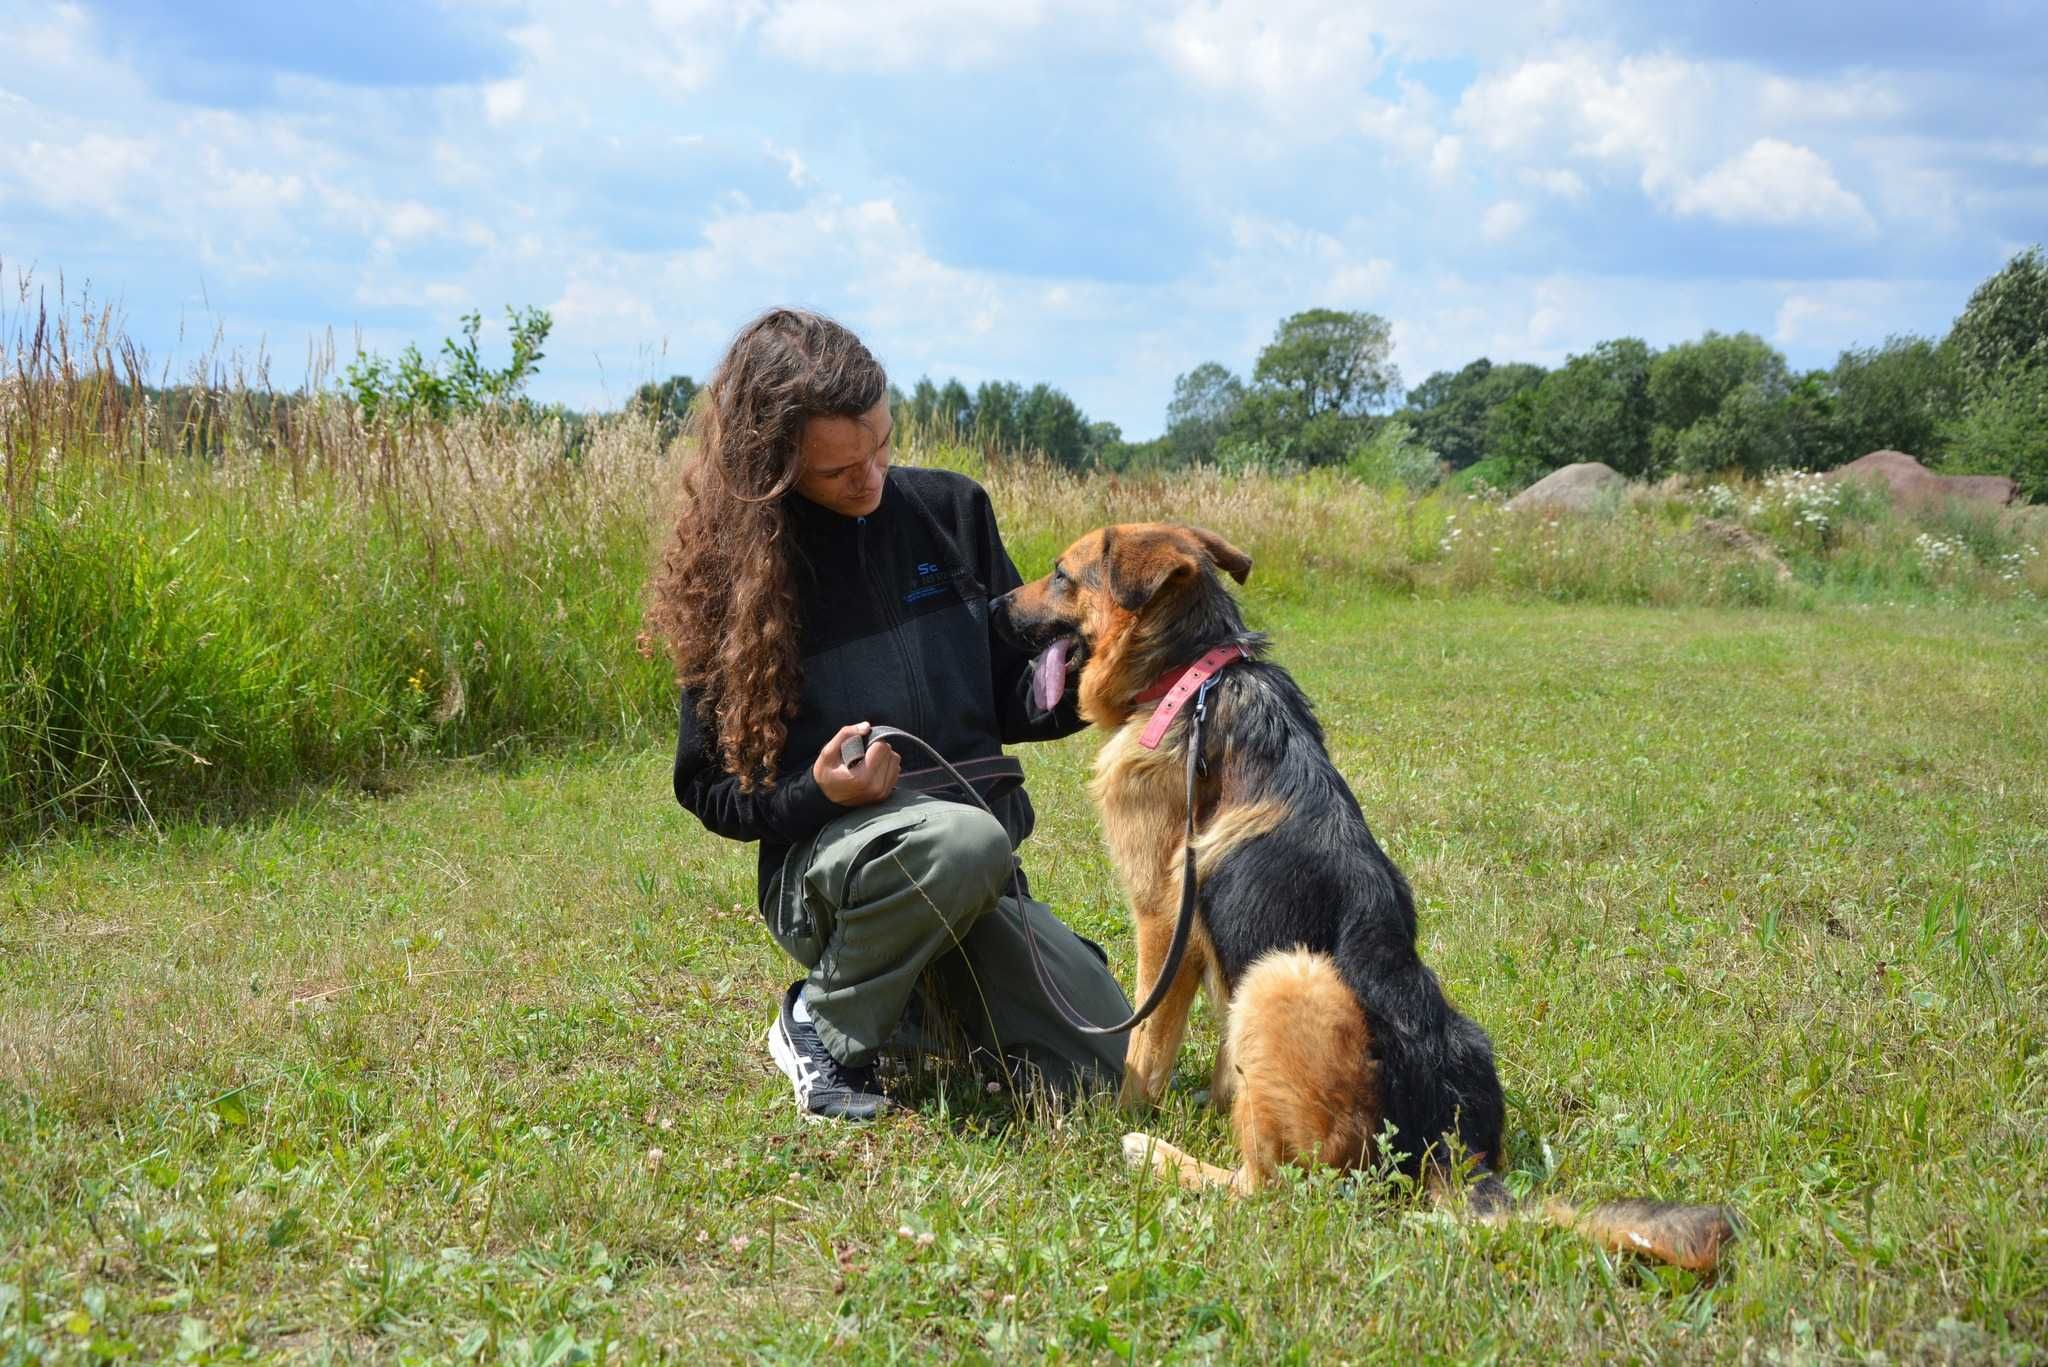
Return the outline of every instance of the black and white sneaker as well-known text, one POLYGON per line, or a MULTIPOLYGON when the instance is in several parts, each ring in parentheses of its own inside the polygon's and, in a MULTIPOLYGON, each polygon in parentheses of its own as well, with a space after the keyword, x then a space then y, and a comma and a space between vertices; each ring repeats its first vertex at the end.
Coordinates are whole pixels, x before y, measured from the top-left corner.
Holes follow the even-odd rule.
POLYGON ((879 1091, 872 1066, 854 1068, 840 1062, 830 1054, 809 1018, 798 1019, 794 1013, 803 984, 800 979, 785 993, 777 1017, 768 1030, 768 1046, 776 1064, 791 1081, 799 1109, 815 1117, 868 1121, 892 1105, 879 1091))

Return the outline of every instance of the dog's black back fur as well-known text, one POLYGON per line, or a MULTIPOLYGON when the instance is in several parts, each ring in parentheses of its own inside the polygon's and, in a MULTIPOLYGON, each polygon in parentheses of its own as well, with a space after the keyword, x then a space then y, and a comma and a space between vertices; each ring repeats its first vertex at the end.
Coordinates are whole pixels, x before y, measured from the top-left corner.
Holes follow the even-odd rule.
MULTIPOLYGON (((1364 1009, 1380 1067, 1382 1118, 1396 1127, 1395 1148, 1412 1174, 1427 1160, 1446 1163, 1444 1136, 1456 1134, 1466 1155, 1483 1155, 1489 1167, 1500 1165, 1504 1107, 1490 1039, 1478 1025, 1454 1009, 1416 950, 1416 917, 1410 885, 1373 837, 1355 797, 1328 755, 1323 733, 1304 694, 1285 669, 1255 657, 1225 671, 1213 685, 1203 748, 1209 767, 1230 766, 1234 801, 1278 800, 1291 814, 1276 829, 1234 847, 1208 875, 1201 890, 1200 912, 1230 988, 1262 953, 1299 946, 1329 955, 1364 1009)), ((1204 574, 1194 603, 1175 622, 1168 658, 1192 660, 1211 647, 1236 641, 1257 656, 1265 639, 1245 629, 1234 598, 1210 575, 1204 574)))

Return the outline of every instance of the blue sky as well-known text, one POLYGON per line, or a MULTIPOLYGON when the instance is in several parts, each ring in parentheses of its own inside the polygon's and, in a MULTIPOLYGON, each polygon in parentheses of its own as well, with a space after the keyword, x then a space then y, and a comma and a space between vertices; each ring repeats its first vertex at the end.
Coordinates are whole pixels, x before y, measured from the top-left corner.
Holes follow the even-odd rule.
POLYGON ((309 346, 432 347, 468 309, 546 306, 557 325, 536 393, 580 406, 613 406, 644 378, 708 371, 731 332, 761 307, 789 301, 827 309, 857 328, 905 388, 919 376, 1052 381, 1135 438, 1156 434, 1175 375, 1211 358, 1245 372, 1281 316, 1311 306, 1373 309, 1394 321, 1397 361, 1409 383, 1477 356, 1548 363, 1622 333, 1664 344, 1710 328, 1757 330, 1805 366, 1894 332, 1940 333, 1979 280, 2048 230, 2048 37, 2035 0, 1968 3, 1502 0, 1207 0, 1130 4, 1034 0, 621 0, 293 5, 136 0, 54 5, 0 1, 0 268, 115 302, 158 362, 182 365, 212 342, 270 354, 273 378, 295 384, 309 346))

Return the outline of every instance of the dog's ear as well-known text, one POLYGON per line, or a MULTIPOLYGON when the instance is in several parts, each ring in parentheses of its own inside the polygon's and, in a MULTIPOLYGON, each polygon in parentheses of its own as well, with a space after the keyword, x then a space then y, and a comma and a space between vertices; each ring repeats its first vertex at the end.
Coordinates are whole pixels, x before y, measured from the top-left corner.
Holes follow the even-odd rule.
POLYGON ((1251 558, 1213 531, 1198 527, 1188 527, 1188 531, 1199 541, 1213 563, 1228 574, 1240 585, 1247 583, 1252 567, 1251 558))
POLYGON ((1118 539, 1111 554, 1109 536, 1104 536, 1104 551, 1110 591, 1119 606, 1133 613, 1141 609, 1170 584, 1187 580, 1200 572, 1200 563, 1178 539, 1166 536, 1118 539))

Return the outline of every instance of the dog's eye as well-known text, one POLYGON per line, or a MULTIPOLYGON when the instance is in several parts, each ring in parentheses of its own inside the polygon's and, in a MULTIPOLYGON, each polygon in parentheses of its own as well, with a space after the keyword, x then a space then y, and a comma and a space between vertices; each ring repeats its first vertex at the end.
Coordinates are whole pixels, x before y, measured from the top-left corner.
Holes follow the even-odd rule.
POLYGON ((1071 582, 1069 577, 1061 566, 1056 564, 1052 573, 1051 582, 1054 587, 1059 587, 1071 582))

